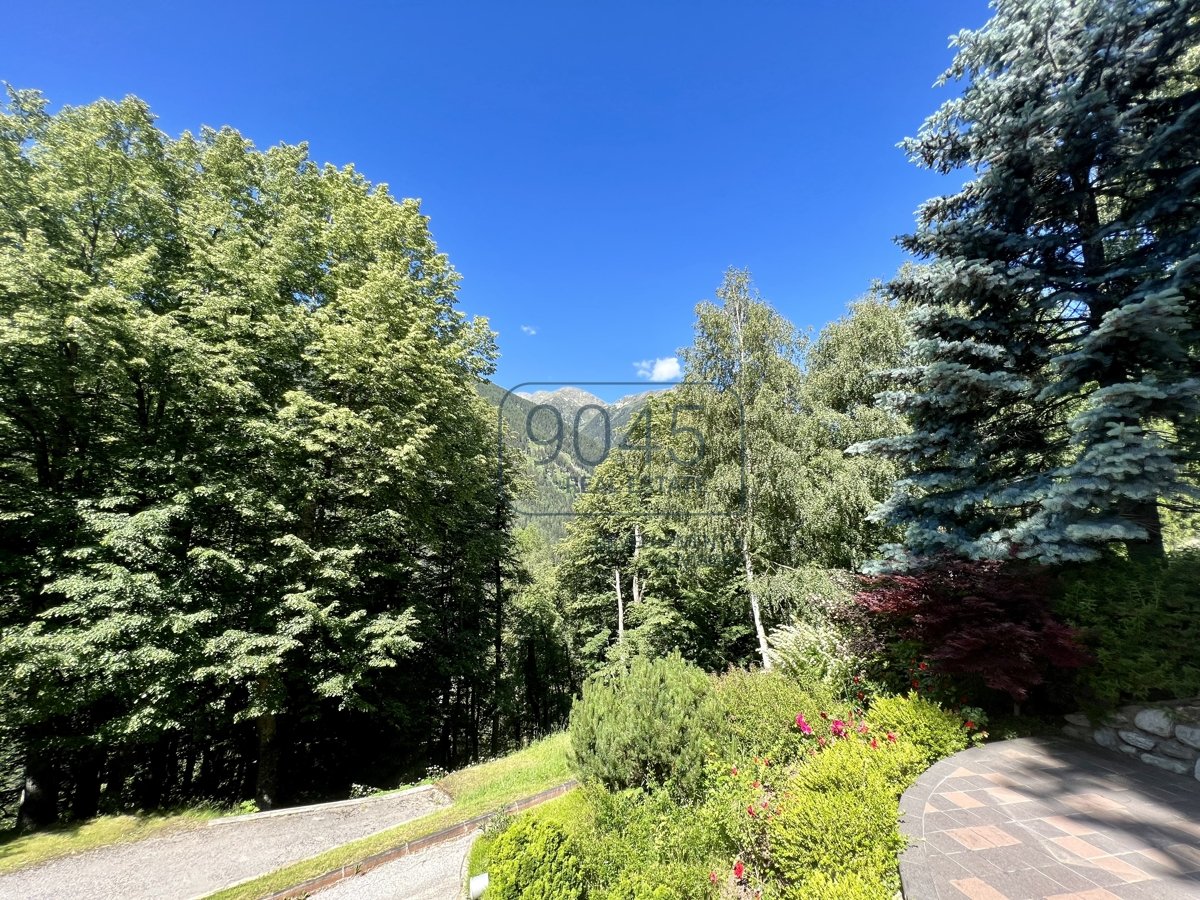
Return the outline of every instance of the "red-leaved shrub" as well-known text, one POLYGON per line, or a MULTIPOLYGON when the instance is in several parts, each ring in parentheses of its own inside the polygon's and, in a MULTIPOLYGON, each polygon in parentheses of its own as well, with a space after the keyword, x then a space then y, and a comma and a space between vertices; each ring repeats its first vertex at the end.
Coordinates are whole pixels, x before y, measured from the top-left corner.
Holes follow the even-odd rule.
POLYGON ((978 676, 987 687, 1008 693, 1015 701, 1025 700, 1031 687, 1042 683, 1049 667, 1075 668, 1088 660, 1072 629, 1051 616, 1051 580, 1042 570, 1024 563, 1003 561, 971 561, 945 557, 909 574, 865 577, 854 601, 898 637, 921 645, 923 656, 939 674, 950 676, 978 676))

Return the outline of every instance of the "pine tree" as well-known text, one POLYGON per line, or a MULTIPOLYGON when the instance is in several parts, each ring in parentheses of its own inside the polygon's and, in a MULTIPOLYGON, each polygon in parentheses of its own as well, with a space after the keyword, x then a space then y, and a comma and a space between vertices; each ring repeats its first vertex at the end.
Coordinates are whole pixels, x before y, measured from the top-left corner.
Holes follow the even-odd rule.
POLYGON ((903 543, 885 549, 893 564, 942 551, 984 559, 1014 554, 1049 562, 1092 559, 1113 541, 1161 554, 1160 504, 1188 505, 1185 465, 1196 452, 1200 400, 1200 151, 1200 87, 1185 55, 1200 42, 1200 4, 1194 0, 998 0, 994 17, 978 31, 958 34, 956 59, 942 80, 966 80, 962 95, 946 102, 904 146, 913 161, 943 174, 966 169, 974 177, 957 193, 928 201, 919 211, 917 231, 901 243, 927 263, 905 270, 892 286, 897 295, 916 307, 912 363, 888 402, 912 424, 913 433, 865 445, 899 459, 913 474, 899 480, 877 517, 904 528, 903 543))

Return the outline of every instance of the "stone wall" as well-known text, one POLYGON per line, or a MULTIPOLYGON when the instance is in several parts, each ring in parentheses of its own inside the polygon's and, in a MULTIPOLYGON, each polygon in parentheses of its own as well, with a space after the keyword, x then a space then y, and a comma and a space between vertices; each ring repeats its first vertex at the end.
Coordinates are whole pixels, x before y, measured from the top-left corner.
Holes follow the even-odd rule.
POLYGON ((1068 723, 1062 730, 1069 736, 1135 757, 1145 763, 1184 776, 1190 776, 1200 780, 1200 699, 1166 704, 1128 706, 1107 715, 1101 721, 1093 722, 1084 713, 1072 713, 1065 717, 1068 723))

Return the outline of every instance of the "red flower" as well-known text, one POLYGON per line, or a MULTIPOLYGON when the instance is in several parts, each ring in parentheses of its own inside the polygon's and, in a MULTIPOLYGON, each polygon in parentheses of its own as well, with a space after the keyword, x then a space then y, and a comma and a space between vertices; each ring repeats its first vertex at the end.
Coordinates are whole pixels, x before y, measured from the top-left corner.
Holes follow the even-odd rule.
POLYGON ((922 662, 918 665, 919 670, 923 671, 927 669, 929 667, 928 666, 926 662, 922 662))
POLYGON ((857 694, 857 699, 862 700, 866 697, 863 691, 858 691, 857 694))
POLYGON ((745 868, 742 861, 739 860, 735 862, 733 869, 733 875, 736 880, 741 881, 744 875, 745 868))
POLYGON ((845 724, 842 720, 838 719, 831 723, 830 729, 833 736, 840 738, 845 737, 846 733, 846 728, 845 724))
POLYGON ((752 804, 747 806, 747 812, 750 817, 754 817, 756 814, 752 804))
POLYGON ((975 722, 969 720, 964 723, 964 727, 968 730, 972 730, 976 728, 975 722))
POLYGON ((752 788, 756 789, 756 790, 760 788, 760 781, 756 780, 752 782, 752 788))
POLYGON ((871 749, 878 749, 878 742, 876 738, 872 738, 869 745, 871 749))
POLYGON ((895 743, 897 740, 897 736, 890 731, 886 733, 886 739, 890 742, 895 743))
POLYGON ((735 766, 731 768, 731 775, 735 777, 738 773, 738 768, 735 766))
POLYGON ((822 719, 828 719, 828 714, 823 711, 819 713, 819 714, 822 719))
POLYGON ((918 679, 914 678, 911 682, 911 686, 914 688, 919 688, 920 684, 918 679))
POLYGON ((861 683, 861 677, 857 675, 852 678, 854 684, 858 684, 861 683))

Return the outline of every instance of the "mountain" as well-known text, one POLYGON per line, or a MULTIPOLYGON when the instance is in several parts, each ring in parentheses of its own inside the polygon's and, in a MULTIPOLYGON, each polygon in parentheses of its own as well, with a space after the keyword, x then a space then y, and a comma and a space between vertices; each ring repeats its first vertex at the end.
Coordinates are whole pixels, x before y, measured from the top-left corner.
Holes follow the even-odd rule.
POLYGON ((565 386, 552 391, 511 392, 489 382, 478 385, 479 392, 497 411, 497 436, 503 431, 505 443, 504 464, 518 466, 529 482, 529 489, 517 501, 517 525, 536 524, 552 545, 565 536, 565 523, 569 520, 574 501, 583 491, 594 469, 623 438, 629 425, 644 406, 651 391, 626 396, 611 404, 580 388, 565 386))

